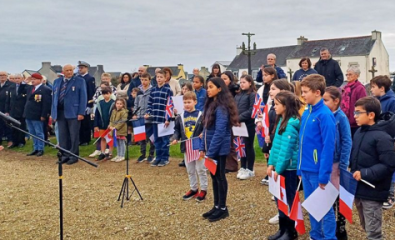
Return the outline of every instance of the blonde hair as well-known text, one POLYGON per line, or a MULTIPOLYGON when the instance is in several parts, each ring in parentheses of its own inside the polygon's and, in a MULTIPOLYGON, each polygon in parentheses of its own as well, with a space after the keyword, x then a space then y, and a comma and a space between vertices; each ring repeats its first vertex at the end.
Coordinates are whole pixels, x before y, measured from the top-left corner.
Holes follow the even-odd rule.
POLYGON ((111 74, 109 73, 103 73, 101 76, 101 78, 106 77, 110 77, 111 79, 111 74))

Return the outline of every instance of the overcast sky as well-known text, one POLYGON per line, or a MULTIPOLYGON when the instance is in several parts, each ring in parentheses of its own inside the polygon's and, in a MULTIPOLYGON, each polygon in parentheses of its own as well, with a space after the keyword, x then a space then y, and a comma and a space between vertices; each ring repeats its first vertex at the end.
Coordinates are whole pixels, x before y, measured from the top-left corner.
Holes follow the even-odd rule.
POLYGON ((370 35, 372 30, 382 31, 383 40, 390 57, 390 70, 395 72, 395 5, 392 0, 370 1, 346 0, 321 1, 269 0, 209 0, 184 1, 178 0, 147 0, 143 1, 99 0, 95 1, 81 0, 60 1, 56 0, 16 0, 10 1, 0 0, 0 70, 16 73, 25 69, 38 70, 43 60, 62 65, 69 63, 76 64, 78 60, 84 60, 92 65, 103 64, 106 71, 134 71, 140 65, 146 64, 155 66, 183 64, 189 73, 194 67, 209 66, 217 60, 232 61, 236 53, 236 46, 247 39, 240 33, 249 31, 256 34, 253 38, 259 48, 290 45, 296 44, 296 40, 301 34, 311 40, 370 35))

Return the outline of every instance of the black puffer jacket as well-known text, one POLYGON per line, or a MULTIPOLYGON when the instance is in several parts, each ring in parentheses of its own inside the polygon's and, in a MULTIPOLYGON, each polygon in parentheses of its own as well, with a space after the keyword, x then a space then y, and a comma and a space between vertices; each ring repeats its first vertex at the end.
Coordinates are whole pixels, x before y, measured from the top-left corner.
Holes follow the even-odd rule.
POLYGON ((275 133, 274 132, 275 127, 276 113, 274 107, 274 99, 271 104, 271 106, 269 110, 269 130, 271 141, 270 145, 265 143, 262 148, 262 152, 265 153, 269 153, 269 152, 271 149, 274 138, 275 133))
POLYGON ((240 93, 235 96, 235 101, 237 106, 239 118, 239 122, 244 122, 248 126, 253 126, 254 124, 254 119, 252 118, 251 117, 256 94, 255 92, 248 93, 247 91, 241 91, 240 93))
POLYGON ((392 175, 395 169, 395 158, 394 141, 389 134, 387 134, 379 124, 376 124, 371 126, 365 125, 358 129, 354 136, 350 161, 351 165, 351 172, 360 171, 361 173, 361 178, 375 185, 375 189, 362 182, 358 182, 357 190, 355 197, 368 200, 383 202, 387 200, 388 195, 391 183, 392 175))
POLYGON ((344 80, 343 74, 338 62, 331 58, 327 60, 324 60, 320 59, 315 65, 314 69, 321 75, 325 77, 327 87, 332 86, 340 87, 342 84, 344 80))

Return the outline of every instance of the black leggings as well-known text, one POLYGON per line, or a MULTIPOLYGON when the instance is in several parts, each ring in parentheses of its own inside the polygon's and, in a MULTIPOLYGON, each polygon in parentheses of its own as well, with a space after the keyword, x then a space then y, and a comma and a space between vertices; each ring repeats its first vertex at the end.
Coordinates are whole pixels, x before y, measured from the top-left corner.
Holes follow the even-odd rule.
POLYGON ((217 169, 215 175, 214 175, 210 173, 212 179, 213 187, 214 202, 214 206, 218 206, 220 208, 225 208, 226 206, 226 202, 228 186, 227 180, 225 174, 226 156, 218 156, 220 157, 215 157, 214 160, 217 160, 217 169))
POLYGON ((245 147, 246 157, 242 157, 241 160, 241 168, 248 169, 252 171, 253 171, 254 164, 255 160, 254 141, 255 137, 255 129, 253 125, 251 126, 247 126, 248 133, 249 137, 243 137, 245 145, 245 147))

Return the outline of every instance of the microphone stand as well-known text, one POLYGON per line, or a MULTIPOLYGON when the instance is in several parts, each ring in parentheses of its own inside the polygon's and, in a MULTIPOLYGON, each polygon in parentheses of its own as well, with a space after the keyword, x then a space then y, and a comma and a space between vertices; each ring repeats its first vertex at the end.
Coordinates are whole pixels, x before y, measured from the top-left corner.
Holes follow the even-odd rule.
POLYGON ((36 136, 28 132, 21 129, 13 124, 11 121, 7 122, 7 121, 3 119, 6 123, 10 127, 26 134, 45 143, 55 148, 59 151, 57 155, 58 159, 57 163, 58 165, 59 187, 59 210, 60 232, 60 240, 63 240, 63 184, 62 182, 63 178, 62 159, 62 155, 66 153, 67 154, 76 158, 92 166, 97 167, 98 167, 98 165, 87 160, 63 148, 43 139, 36 136))

